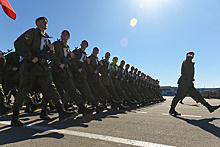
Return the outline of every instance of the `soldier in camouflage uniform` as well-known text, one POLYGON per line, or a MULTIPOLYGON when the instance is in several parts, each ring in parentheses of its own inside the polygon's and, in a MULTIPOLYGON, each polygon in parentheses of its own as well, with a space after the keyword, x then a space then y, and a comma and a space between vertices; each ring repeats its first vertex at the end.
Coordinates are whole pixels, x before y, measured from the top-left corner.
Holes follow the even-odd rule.
POLYGON ((205 100, 197 89, 195 88, 193 83, 194 79, 194 64, 196 63, 192 62, 192 60, 194 57, 195 52, 188 52, 186 55, 186 60, 183 61, 181 69, 181 75, 178 81, 178 87, 176 96, 173 98, 169 112, 172 115, 181 115, 181 114, 175 111, 175 108, 180 99, 181 99, 186 96, 187 92, 191 97, 193 97, 196 99, 209 110, 210 113, 214 111, 220 107, 220 105, 218 106, 212 106, 207 102, 205 100))
POLYGON ((19 118, 19 111, 22 106, 25 97, 31 90, 35 82, 38 82, 43 89, 52 100, 56 107, 59 114, 59 120, 64 121, 68 119, 77 115, 76 111, 71 113, 65 111, 62 105, 59 94, 52 80, 51 70, 47 61, 49 59, 56 60, 54 49, 54 45, 50 44, 49 38, 51 37, 44 31, 47 29, 47 24, 48 20, 44 17, 39 17, 35 22, 38 28, 33 28, 28 30, 20 36, 17 39, 14 43, 16 51, 18 55, 24 57, 24 62, 21 66, 20 70, 20 74, 19 91, 15 98, 13 109, 13 114, 11 124, 13 126, 20 127, 24 125, 19 118))

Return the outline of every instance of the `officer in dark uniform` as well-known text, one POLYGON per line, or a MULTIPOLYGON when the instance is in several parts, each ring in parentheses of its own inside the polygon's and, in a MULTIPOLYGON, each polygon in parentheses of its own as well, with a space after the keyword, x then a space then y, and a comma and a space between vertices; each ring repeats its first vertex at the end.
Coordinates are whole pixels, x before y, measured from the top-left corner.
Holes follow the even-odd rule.
POLYGON ((19 111, 28 92, 30 92, 35 82, 38 82, 43 89, 52 100, 56 107, 59 114, 59 120, 64 121, 68 119, 77 115, 76 111, 71 113, 65 111, 54 83, 52 80, 51 70, 47 61, 48 59, 56 60, 54 49, 54 45, 50 44, 49 38, 51 38, 45 31, 47 28, 47 24, 48 20, 44 17, 38 17, 35 22, 38 28, 33 28, 28 30, 20 36, 17 39, 14 43, 15 49, 18 54, 23 57, 24 62, 21 66, 20 70, 20 74, 19 91, 15 98, 13 109, 13 114, 11 124, 13 126, 21 127, 23 124, 19 118, 19 111))
POLYGON ((181 115, 181 114, 175 111, 175 108, 180 99, 181 99, 187 95, 188 94, 192 97, 198 101, 208 109, 210 113, 214 111, 220 107, 220 105, 218 106, 212 106, 207 102, 205 100, 200 93, 194 86, 194 82, 193 84, 194 78, 194 64, 196 63, 192 62, 192 60, 194 57, 195 53, 193 52, 188 52, 186 55, 186 59, 183 61, 181 69, 181 75, 178 81, 178 87, 176 96, 173 98, 169 112, 172 115, 181 115))

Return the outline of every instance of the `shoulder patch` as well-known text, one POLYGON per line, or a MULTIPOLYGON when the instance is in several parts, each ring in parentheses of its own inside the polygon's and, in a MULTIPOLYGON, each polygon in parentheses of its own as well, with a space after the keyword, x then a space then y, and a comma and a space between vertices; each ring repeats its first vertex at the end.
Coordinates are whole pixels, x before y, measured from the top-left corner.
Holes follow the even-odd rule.
POLYGON ((29 34, 25 34, 25 38, 27 41, 30 37, 30 35, 29 34))

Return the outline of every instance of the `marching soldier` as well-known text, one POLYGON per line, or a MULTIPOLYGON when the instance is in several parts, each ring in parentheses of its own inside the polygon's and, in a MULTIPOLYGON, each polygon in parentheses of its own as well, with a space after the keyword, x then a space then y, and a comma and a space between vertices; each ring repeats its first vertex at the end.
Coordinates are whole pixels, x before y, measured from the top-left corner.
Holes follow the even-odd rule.
POLYGON ((180 99, 181 99, 187 95, 187 93, 192 97, 197 100, 208 109, 210 113, 211 113, 220 107, 220 105, 218 106, 212 106, 207 102, 205 100, 200 93, 194 86, 194 82, 193 84, 194 78, 194 64, 196 63, 192 62, 192 60, 194 57, 195 53, 193 52, 188 52, 186 55, 186 59, 183 61, 181 69, 181 75, 178 81, 178 87, 176 96, 173 98, 169 112, 172 115, 181 115, 181 114, 175 111, 175 108, 180 99))
POLYGON ((6 62, 6 60, 4 56, 2 51, 0 51, 0 116, 2 116, 6 115, 12 111, 12 108, 9 108, 4 105, 4 102, 6 98, 5 95, 2 85, 3 79, 3 72, 6 62))
POLYGON ((23 57, 24 62, 21 66, 20 70, 20 74, 19 91, 15 98, 13 109, 13 114, 11 124, 13 126, 20 127, 24 125, 19 118, 19 111, 28 92, 30 92, 35 82, 38 82, 39 84, 47 94, 53 101, 59 114, 59 119, 61 122, 66 120, 77 115, 76 111, 71 113, 65 111, 61 102, 60 97, 52 80, 51 70, 47 61, 50 59, 56 60, 54 49, 54 45, 50 44, 49 38, 51 38, 45 31, 47 27, 48 20, 44 17, 40 17, 35 20, 37 28, 33 28, 28 30, 20 36, 17 39, 14 43, 15 49, 19 56, 23 57))

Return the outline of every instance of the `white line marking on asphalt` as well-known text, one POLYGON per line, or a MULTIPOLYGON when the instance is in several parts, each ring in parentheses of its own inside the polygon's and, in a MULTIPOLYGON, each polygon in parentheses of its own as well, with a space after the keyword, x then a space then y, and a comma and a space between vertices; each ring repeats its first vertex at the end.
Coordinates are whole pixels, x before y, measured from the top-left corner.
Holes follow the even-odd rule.
MULTIPOLYGON (((125 144, 129 145, 145 147, 173 147, 167 145, 159 144, 148 142, 141 141, 128 139, 121 138, 109 136, 102 135, 89 133, 82 132, 69 130, 65 129, 59 129, 48 127, 33 125, 25 125, 22 127, 28 128, 40 130, 54 132, 64 134, 76 136, 88 138, 101 140, 106 141, 112 142, 125 144)), ((10 122, 8 121, 0 121, 0 124, 9 125, 10 125, 10 122)))
POLYGON ((147 112, 135 111, 135 113, 142 113, 146 114, 147 112))
MULTIPOLYGON (((203 116, 190 115, 178 115, 180 116, 193 117, 201 117, 203 116)), ((166 113, 162 113, 162 115, 171 115, 167 113, 166 113)))

